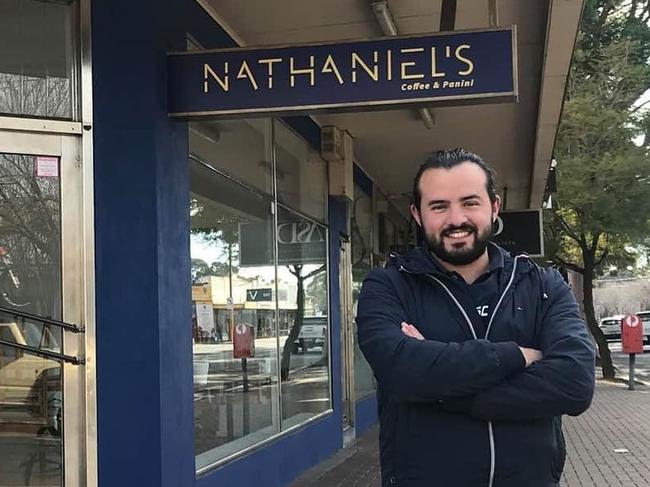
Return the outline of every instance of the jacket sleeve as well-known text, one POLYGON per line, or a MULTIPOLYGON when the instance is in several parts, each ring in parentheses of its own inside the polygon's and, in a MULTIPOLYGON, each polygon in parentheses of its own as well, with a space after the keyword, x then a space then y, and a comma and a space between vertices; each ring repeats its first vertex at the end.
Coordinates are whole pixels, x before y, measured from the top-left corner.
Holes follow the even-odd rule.
POLYGON ((495 385, 510 375, 524 368, 526 360, 515 342, 494 343, 484 340, 471 340, 460 343, 446 343, 428 340, 421 341, 405 336, 401 330, 401 321, 411 322, 386 269, 375 269, 366 278, 358 302, 357 324, 359 345, 377 378, 383 393, 389 394, 398 401, 436 401, 470 394, 495 385))
MULTIPOLYGON (((553 270, 549 281, 549 303, 543 307, 540 347, 544 358, 492 388, 480 392, 468 399, 467 410, 471 416, 480 419, 499 421, 522 421, 566 414, 574 416, 581 414, 590 406, 593 395, 595 382, 595 349, 572 292, 557 271, 553 270)), ((453 409, 453 404, 448 409, 453 409)))

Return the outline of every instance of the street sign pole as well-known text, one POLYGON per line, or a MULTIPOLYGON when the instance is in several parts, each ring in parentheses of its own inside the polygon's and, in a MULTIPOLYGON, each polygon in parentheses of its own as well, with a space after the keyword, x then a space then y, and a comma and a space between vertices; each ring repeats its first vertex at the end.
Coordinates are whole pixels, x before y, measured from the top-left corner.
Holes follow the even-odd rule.
POLYGON ((629 390, 635 390, 635 360, 636 354, 630 352, 629 357, 629 390))
POLYGON ((242 358, 243 386, 243 429, 244 435, 250 434, 250 407, 249 400, 250 400, 248 392, 249 392, 248 370, 247 367, 247 358, 242 358))

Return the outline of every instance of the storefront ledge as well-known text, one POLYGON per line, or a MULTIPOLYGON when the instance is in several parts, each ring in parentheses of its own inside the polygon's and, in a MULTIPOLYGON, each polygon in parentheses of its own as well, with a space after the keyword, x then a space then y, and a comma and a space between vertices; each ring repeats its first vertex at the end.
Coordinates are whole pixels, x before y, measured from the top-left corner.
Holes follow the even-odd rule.
POLYGON ((333 415, 335 410, 329 409, 299 424, 293 426, 287 429, 265 439, 238 452, 225 457, 196 471, 196 477, 198 478, 210 473, 229 463, 243 458, 278 441, 282 440, 293 434, 333 415))
POLYGON ((66 134, 82 134, 82 124, 78 122, 61 120, 41 119, 22 117, 0 116, 0 128, 15 131, 22 131, 43 133, 66 134))

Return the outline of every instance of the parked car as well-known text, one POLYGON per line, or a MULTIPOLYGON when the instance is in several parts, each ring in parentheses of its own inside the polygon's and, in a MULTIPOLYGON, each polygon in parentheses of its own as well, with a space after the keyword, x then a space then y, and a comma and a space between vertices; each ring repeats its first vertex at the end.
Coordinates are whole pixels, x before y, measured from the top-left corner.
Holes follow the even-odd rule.
MULTIPOLYGON (((41 357, 22 350, 4 345, 0 345, 0 432, 7 430, 14 431, 18 428, 23 432, 39 433, 46 429, 52 432, 59 431, 61 400, 61 367, 57 361, 41 357)), ((0 338, 6 341, 38 348, 58 351, 58 341, 52 332, 32 323, 2 322, 0 326, 0 338)))
POLYGON ((616 316, 605 317, 600 320, 599 326, 605 336, 605 338, 609 340, 620 339, 621 337, 621 322, 624 316, 625 315, 614 315, 616 316))
POLYGON ((327 316, 314 316, 312 317, 303 317, 303 323, 298 336, 294 343, 294 350, 298 352, 298 348, 304 353, 315 346, 323 348, 326 344, 327 330, 327 316))

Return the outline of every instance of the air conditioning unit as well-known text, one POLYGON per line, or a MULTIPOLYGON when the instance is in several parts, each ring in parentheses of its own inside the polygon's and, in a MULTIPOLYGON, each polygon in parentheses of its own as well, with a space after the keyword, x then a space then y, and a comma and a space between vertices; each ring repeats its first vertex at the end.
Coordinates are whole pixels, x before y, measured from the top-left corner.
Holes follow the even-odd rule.
POLYGON ((321 141, 321 153, 323 158, 328 161, 329 185, 329 194, 332 196, 345 198, 352 201, 354 197, 353 166, 354 166, 353 144, 354 142, 352 136, 346 131, 342 131, 333 126, 327 126, 322 128, 321 141))
POLYGON ((342 137, 341 130, 334 126, 326 126, 321 128, 321 156, 327 161, 339 161, 344 158, 342 142, 342 137))

